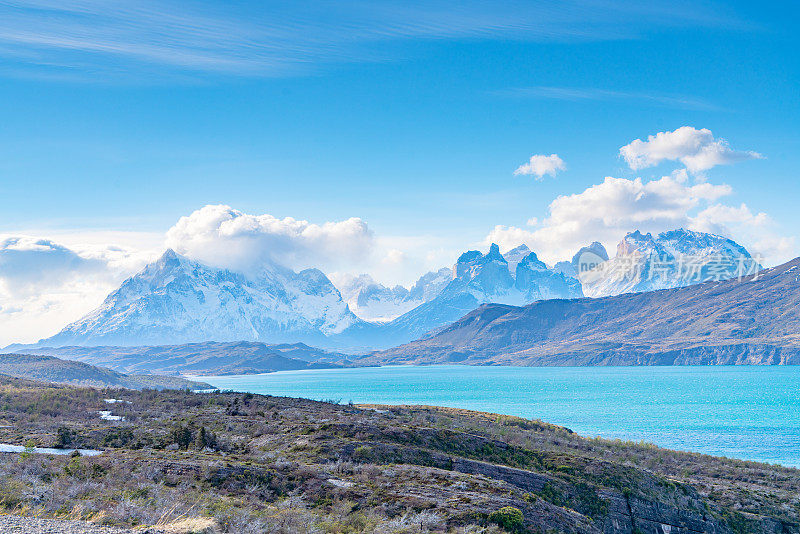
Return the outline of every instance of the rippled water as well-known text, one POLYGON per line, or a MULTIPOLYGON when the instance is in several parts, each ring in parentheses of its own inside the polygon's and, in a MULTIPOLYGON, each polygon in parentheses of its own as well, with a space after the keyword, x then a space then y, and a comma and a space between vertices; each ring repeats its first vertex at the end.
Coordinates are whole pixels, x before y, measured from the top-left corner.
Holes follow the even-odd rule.
POLYGON ((535 418, 568 427, 583 435, 650 442, 670 448, 800 467, 800 366, 566 367, 395 366, 391 367, 290 371, 258 375, 201 377, 218 388, 265 394, 360 403, 419 404, 455 407, 535 418))

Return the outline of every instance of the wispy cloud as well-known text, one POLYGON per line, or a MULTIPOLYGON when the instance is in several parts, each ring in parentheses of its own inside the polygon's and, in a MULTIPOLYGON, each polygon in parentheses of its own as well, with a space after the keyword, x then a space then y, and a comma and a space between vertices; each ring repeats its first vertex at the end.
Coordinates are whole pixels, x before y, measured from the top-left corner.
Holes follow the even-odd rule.
POLYGON ((550 86, 536 86, 504 89, 493 91, 493 95, 514 98, 528 98, 561 100, 578 102, 583 101, 608 101, 631 102, 631 101, 670 107, 711 111, 723 111, 721 108, 705 100, 688 96, 653 93, 618 91, 594 88, 555 87, 550 86))
POLYGON ((704 26, 730 24, 734 19, 697 2, 655 6, 597 0, 572 0, 556 4, 542 1, 517 1, 489 4, 475 0, 462 1, 396 2, 383 1, 233 2, 154 0, 123 0, 112 2, 97 0, 12 0, 0 3, 0 54, 5 72, 46 71, 56 74, 119 75, 135 70, 227 74, 246 76, 273 76, 296 72, 322 63, 383 60, 382 43, 407 39, 493 39, 580 41, 637 38, 653 29, 679 25, 704 26))

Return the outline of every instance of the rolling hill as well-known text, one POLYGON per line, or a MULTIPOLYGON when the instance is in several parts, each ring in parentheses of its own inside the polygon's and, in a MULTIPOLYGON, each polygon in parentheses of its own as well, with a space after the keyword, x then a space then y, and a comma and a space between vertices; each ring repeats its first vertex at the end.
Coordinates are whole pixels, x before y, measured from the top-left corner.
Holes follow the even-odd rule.
POLYGON ((80 386, 99 387, 116 387, 130 389, 214 389, 209 384, 191 381, 180 377, 145 374, 126 374, 80 362, 59 359, 51 356, 24 354, 1 354, 0 359, 0 374, 20 378, 80 386))
POLYGON ((17 350, 24 354, 43 354, 105 367, 124 373, 146 373, 203 375, 248 374, 301 369, 339 367, 348 363, 346 355, 314 348, 301 343, 268 345, 263 343, 242 341, 238 342, 210 342, 175 345, 130 347, 126 346, 109 346, 87 347, 77 346, 30 348, 17 350))

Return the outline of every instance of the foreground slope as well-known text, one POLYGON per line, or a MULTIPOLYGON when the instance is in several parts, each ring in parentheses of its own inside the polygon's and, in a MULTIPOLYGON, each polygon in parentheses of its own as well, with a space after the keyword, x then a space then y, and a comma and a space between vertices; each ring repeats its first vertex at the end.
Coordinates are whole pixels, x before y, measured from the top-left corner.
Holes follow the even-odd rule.
POLYGON ((800 364, 800 262, 800 258, 742 279, 712 282, 681 288, 593 299, 553 300, 539 302, 526 306, 484 305, 433 336, 369 356, 362 363, 444 363, 448 362, 532 365, 605 365, 738 364, 800 364))
POLYGON ((800 470, 664 450, 650 445, 582 438, 565 428, 520 418, 445 408, 373 406, 357 407, 304 400, 232 393, 213 393, 109 391, 51 386, 0 377, 0 442, 102 449, 100 456, 80 457, 32 455, 0 463, 0 510, 26 510, 39 517, 71 511, 70 517, 101 520, 106 524, 150 525, 201 514, 214 519, 222 532, 353 532, 384 533, 455 532, 547 532, 627 534, 750 533, 800 533, 800 470), (106 421, 92 414, 109 408, 126 421, 106 421), (122 401, 109 407, 102 399, 112 395, 122 401))

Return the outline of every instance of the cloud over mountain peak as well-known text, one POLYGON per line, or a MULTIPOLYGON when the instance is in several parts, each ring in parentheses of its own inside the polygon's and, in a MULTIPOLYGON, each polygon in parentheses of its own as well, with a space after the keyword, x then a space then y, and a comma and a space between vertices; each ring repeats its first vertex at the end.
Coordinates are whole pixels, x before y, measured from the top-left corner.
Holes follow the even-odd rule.
POLYGON ((310 267, 334 268, 354 261, 371 252, 374 245, 373 233, 364 221, 355 217, 340 221, 317 224, 289 217, 280 219, 269 214, 250 215, 226 205, 207 205, 180 219, 166 234, 166 245, 180 253, 212 265, 250 271, 259 269, 265 263, 275 263, 295 269, 310 267))

